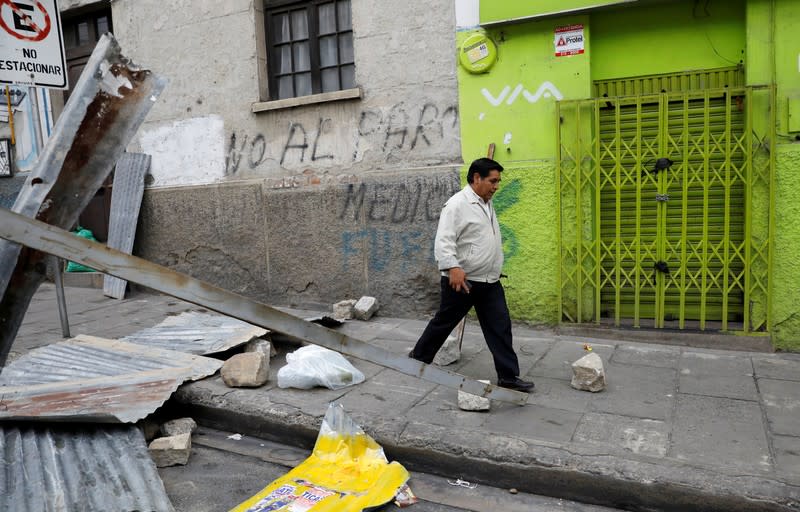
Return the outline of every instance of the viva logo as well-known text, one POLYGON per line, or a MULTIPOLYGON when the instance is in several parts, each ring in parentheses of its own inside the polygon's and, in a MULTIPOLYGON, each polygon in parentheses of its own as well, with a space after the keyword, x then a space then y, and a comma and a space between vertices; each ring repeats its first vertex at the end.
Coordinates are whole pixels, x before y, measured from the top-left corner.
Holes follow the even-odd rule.
POLYGON ((522 84, 518 84, 512 91, 510 86, 505 86, 502 90, 499 95, 495 97, 488 89, 484 88, 480 91, 490 104, 496 107, 504 102, 508 105, 512 105, 518 98, 520 94, 530 103, 537 103, 542 97, 547 98, 553 97, 559 100, 563 100, 563 95, 550 81, 544 81, 534 94, 524 88, 522 84))

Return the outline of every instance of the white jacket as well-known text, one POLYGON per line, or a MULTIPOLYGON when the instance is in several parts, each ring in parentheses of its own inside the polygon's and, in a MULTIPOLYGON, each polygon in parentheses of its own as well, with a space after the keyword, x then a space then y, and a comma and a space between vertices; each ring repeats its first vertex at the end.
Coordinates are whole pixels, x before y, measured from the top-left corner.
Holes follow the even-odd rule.
POLYGON ((464 189, 453 195, 445 204, 441 212, 434 247, 434 256, 440 270, 447 276, 446 270, 455 267, 462 268, 470 281, 495 282, 499 280, 504 260, 501 236, 498 222, 491 201, 487 204, 467 185, 464 189))

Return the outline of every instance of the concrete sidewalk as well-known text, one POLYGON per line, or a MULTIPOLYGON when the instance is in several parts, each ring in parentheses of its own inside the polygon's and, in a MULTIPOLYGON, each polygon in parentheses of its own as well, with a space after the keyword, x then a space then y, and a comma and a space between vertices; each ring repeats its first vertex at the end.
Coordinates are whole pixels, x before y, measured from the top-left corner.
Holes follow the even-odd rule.
MULTIPOLYGON (((523 407, 494 402, 489 413, 459 411, 456 392, 361 360, 351 360, 368 378, 363 384, 335 391, 320 388, 308 391, 276 388, 275 376, 291 346, 285 346, 273 361, 270 383, 259 389, 230 389, 217 376, 182 386, 171 403, 207 426, 311 448, 328 403, 335 400, 384 448, 388 457, 416 470, 530 492, 635 510, 704 511, 800 510, 800 355, 718 350, 558 335, 551 331, 514 326, 515 341, 524 377, 534 379, 537 388, 523 407), (597 395, 570 388, 571 363, 585 354, 582 344, 589 343, 605 363, 608 388, 597 395)), ((122 301, 103 297, 101 289, 66 288, 72 333, 117 338, 156 324, 170 313, 201 308, 161 295, 134 293, 122 301)), ((12 358, 30 349, 62 340, 54 287, 48 283, 36 294, 12 350, 12 358)), ((340 330, 391 351, 408 353, 427 321, 376 317, 369 321, 348 321, 340 330)), ((462 360, 448 368, 473 378, 495 380, 492 362, 476 322, 467 324, 462 360)))

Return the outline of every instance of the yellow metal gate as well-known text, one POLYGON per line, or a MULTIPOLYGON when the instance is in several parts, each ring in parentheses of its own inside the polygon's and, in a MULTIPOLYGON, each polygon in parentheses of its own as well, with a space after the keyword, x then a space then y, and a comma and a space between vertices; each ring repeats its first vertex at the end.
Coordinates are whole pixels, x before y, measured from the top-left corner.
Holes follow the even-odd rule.
POLYGON ((773 157, 771 147, 772 89, 726 88, 560 102, 558 107, 559 129, 560 269, 562 322, 604 322, 621 325, 751 331, 766 330, 768 317, 773 157))

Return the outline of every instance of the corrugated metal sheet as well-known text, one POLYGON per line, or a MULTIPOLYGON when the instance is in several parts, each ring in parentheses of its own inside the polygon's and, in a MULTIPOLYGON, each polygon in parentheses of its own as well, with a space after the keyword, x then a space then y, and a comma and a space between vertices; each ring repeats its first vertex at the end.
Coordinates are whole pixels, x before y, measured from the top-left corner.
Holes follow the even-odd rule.
POLYGON ((85 428, 72 425, 53 426, 10 424, 0 424, 0 510, 7 512, 91 512, 174 511, 149 453, 142 433, 135 426, 92 426, 85 428))
MULTIPOLYGON (((145 176, 150 167, 151 155, 136 153, 124 153, 117 163, 114 175, 113 191, 111 203, 109 234, 107 242, 107 246, 131 255, 144 189, 145 176)), ((104 275, 104 295, 119 299, 124 298, 127 281, 108 275, 104 275)))
POLYGON ((169 317, 156 326, 144 329, 120 339, 133 343, 201 355, 221 352, 240 345, 267 333, 267 330, 230 317, 193 311, 188 311, 178 315, 169 317))
POLYGON ((223 364, 219 360, 151 347, 87 336, 79 336, 70 340, 37 349, 21 357, 5 368, 0 376, 0 419, 19 419, 61 421, 135 422, 151 413, 164 403, 183 381, 202 378, 214 374, 223 364))

